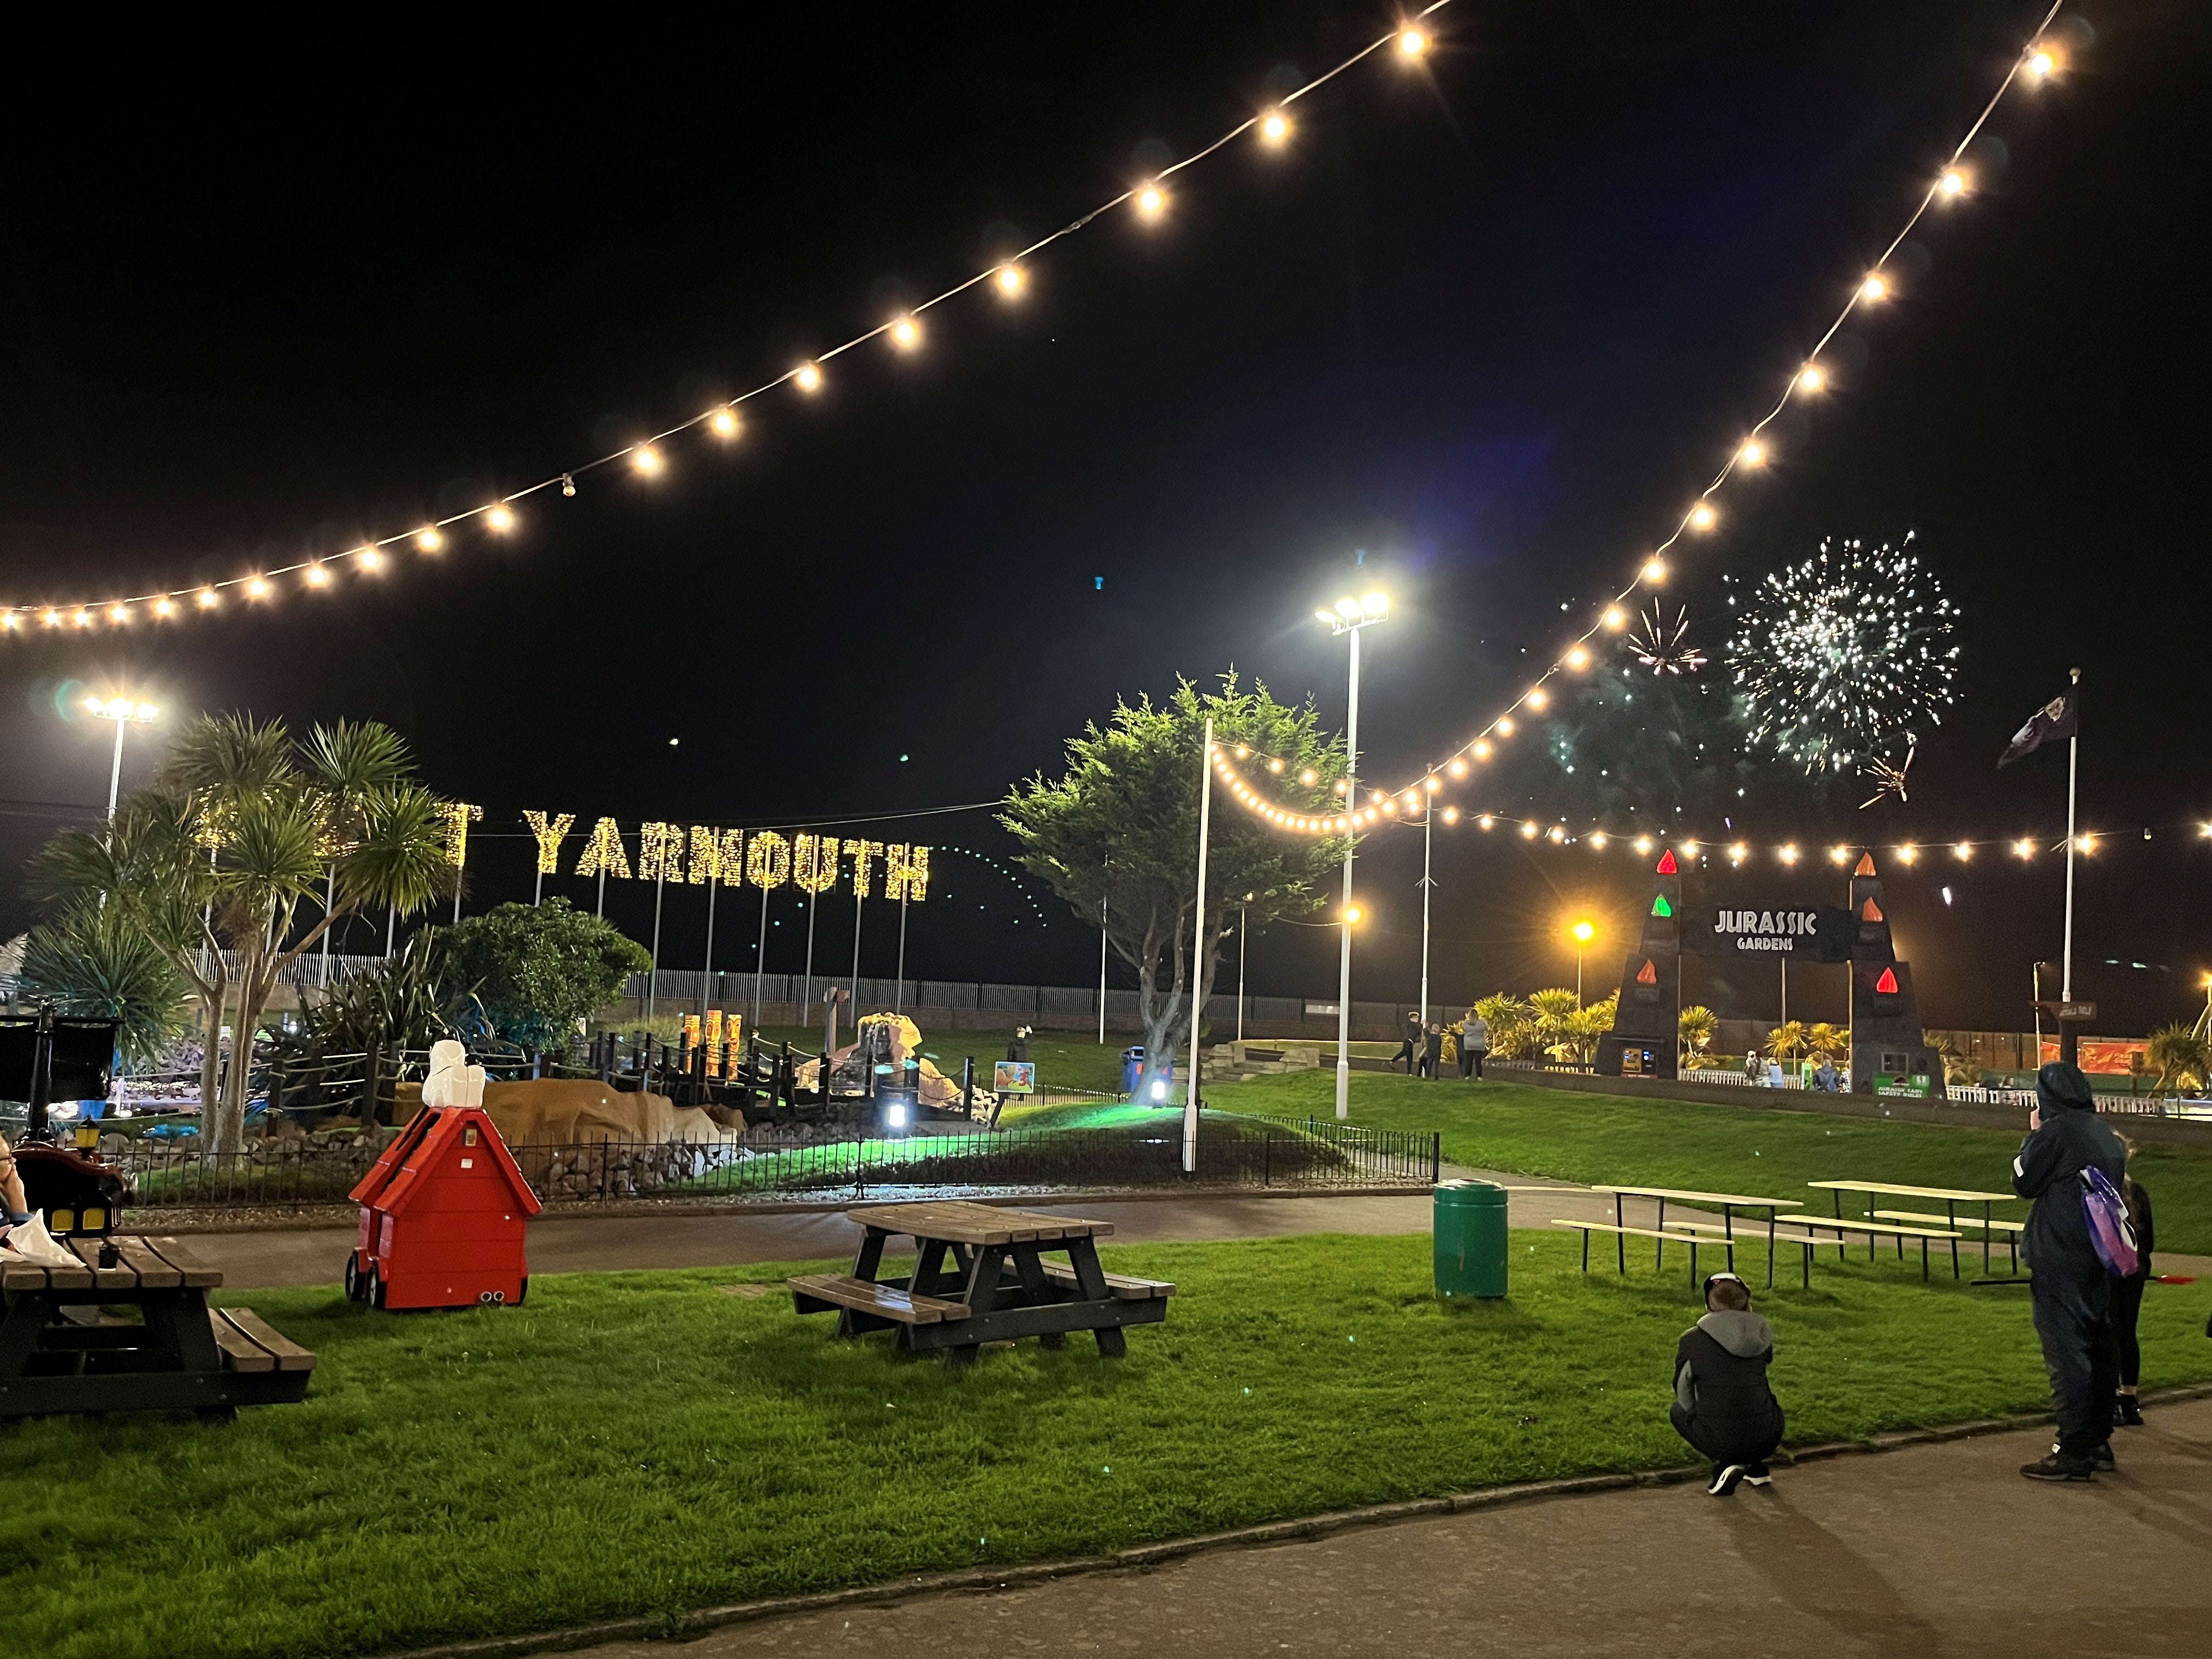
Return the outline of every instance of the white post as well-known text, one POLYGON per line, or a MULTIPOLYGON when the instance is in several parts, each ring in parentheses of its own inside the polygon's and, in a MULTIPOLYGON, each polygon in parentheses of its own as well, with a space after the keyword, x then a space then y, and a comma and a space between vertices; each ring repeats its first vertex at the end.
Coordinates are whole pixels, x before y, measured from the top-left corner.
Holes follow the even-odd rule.
POLYGON ((657 872, 656 878, 654 920, 652 938, 646 1017, 649 1022, 654 1015, 657 998, 658 947, 660 936, 665 877, 657 872))
POLYGON ((754 973, 754 992, 752 1014, 752 1029, 757 1034, 761 1022, 762 994, 769 890, 764 885, 761 890, 761 916, 754 973))
POLYGON ((533 907, 542 906, 543 874, 544 873, 541 867, 536 873, 533 897, 533 907))
MULTIPOLYGON (((331 936, 335 927, 325 927, 320 945, 320 954, 323 959, 323 984, 326 988, 330 981, 329 962, 331 948, 331 936)), ((325 915, 327 918, 334 906, 334 867, 326 866, 325 915)))
POLYGON ((811 1005, 811 965, 814 945, 815 912, 817 894, 810 890, 807 900, 807 933, 801 1002, 802 1018, 811 1005))
POLYGON ((903 961, 908 921, 907 897, 902 894, 901 898, 900 925, 894 1010, 895 1014, 902 1014, 903 981, 903 961))
POLYGON ((1779 957, 1781 972, 1781 1024, 1788 1024, 1787 982, 1788 953, 1782 953, 1779 957))
POLYGON ((1246 969, 1248 926, 1246 907, 1240 906, 1239 933, 1238 994, 1237 1024, 1237 1040, 1241 1043, 1243 1039, 1243 1029, 1246 998, 1246 969))
POLYGON ((702 1019, 702 1042, 703 1038, 703 1016, 711 1003, 712 957, 716 906, 716 888, 720 884, 718 876, 708 882, 708 905, 700 1005, 700 1010, 702 1019))
POLYGON ((1197 884, 1191 957, 1192 991, 1188 1069, 1183 1119, 1182 1169, 1186 1175, 1195 1174, 1200 1101, 1200 1028, 1206 994, 1204 966, 1205 900, 1210 820, 1211 773, 1213 757, 1212 723, 1210 715, 1205 722, 1201 757, 1201 792, 1197 863, 1197 884))
MULTIPOLYGON (((1431 892, 1433 884, 1431 873, 1434 796, 1430 794, 1425 810, 1424 833, 1424 873, 1420 884, 1423 896, 1421 973, 1420 981, 1421 1023, 1425 1036, 1429 1024, 1430 992, 1431 892)), ((1578 951, 1577 1003, 1580 1000, 1579 955, 1578 951)))
MULTIPOLYGON (((1339 1015, 1339 1051, 1336 1071, 1335 1115, 1340 1121, 1349 1119, 1349 1073, 1348 1055, 1352 930, 1351 917, 1355 839, 1349 831, 1343 872, 1339 1015)), ((1357 733, 1360 655, 1358 628, 1347 629, 1350 642, 1349 702, 1347 725, 1347 811, 1354 814, 1358 809, 1358 762, 1357 733)))
POLYGON ((1101 908, 1101 959, 1098 1006, 1098 1043, 1103 1047, 1105 1041, 1108 953, 1109 941, 1107 931, 1108 900, 1102 895, 1101 908))
POLYGON ((855 917, 851 984, 851 998, 855 1014, 856 1030, 860 1007, 857 987, 864 903, 859 894, 858 888, 859 878, 856 875, 855 917))
POLYGON ((388 908, 386 938, 384 954, 387 961, 392 954, 396 922, 396 911, 388 908))
POLYGON ((119 779, 125 732, 129 720, 128 717, 115 719, 116 729, 111 773, 111 784, 107 806, 107 819, 111 823, 116 813, 119 794, 119 779))
MULTIPOLYGON (((2072 1002, 2071 958, 2074 928, 2074 904, 2076 818, 2076 784, 2080 715, 2077 693, 2074 714, 2075 730, 2069 743, 2069 776, 2062 965, 2062 1004, 2072 1002)), ((2062 1013, 2061 1026, 2062 1054, 2063 1058, 2066 1021, 2062 1013)), ((2071 683, 2078 687, 2080 669, 2071 670, 2071 683)))
POLYGON ((604 903, 605 890, 606 872, 603 860, 599 874, 595 915, 604 919, 604 903))

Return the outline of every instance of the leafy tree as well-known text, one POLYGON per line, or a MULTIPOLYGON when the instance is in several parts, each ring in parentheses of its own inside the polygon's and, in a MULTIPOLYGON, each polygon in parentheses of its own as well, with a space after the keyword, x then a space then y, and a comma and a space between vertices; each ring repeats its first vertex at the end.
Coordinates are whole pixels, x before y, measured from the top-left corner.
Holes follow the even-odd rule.
POLYGON ((559 896, 536 906, 511 902, 440 931, 456 978, 472 986, 485 1021, 494 1034, 541 1052, 574 1035, 579 1022, 618 999, 630 975, 648 970, 652 963, 647 951, 599 917, 585 915, 559 896))
POLYGON ((1533 992, 1527 1000, 1532 1011, 1533 1047, 1557 1060, 1573 1059, 1577 1014, 1581 1012, 1579 1000, 1573 989, 1555 988, 1533 992))
POLYGON ((124 909, 80 902, 66 905, 49 921, 32 928, 24 940, 22 975, 33 994, 51 999, 60 1014, 119 1019, 118 1044, 125 1068, 146 1067, 191 1025, 191 989, 172 961, 124 909))
POLYGON ((410 913, 454 890, 459 873, 447 855, 447 805, 413 780, 403 744, 382 726, 349 723, 316 730, 306 745, 295 745, 282 723, 234 715, 203 717, 185 727, 151 786, 130 798, 102 835, 72 830, 56 836, 33 861, 33 893, 57 907, 99 903, 143 930, 197 994, 208 1039, 203 1066, 204 1144, 212 1153, 240 1147, 253 1034, 283 969, 316 945, 339 918, 370 908, 410 913), (218 1093, 218 1031, 227 1009, 235 1006, 236 1055, 218 1093))
POLYGON ((426 1049, 437 1041, 463 1036, 463 1017, 470 1004, 470 988, 454 970, 444 942, 447 930, 423 927, 406 938, 395 955, 375 969, 343 978, 302 1010, 300 1030, 288 1049, 301 1057, 360 1054, 394 1042, 407 1049, 426 1049))
POLYGON ((2145 1049, 2145 1060, 2158 1073, 2153 1091, 2158 1093, 2178 1092, 2185 1086, 2203 1090, 2212 1079, 2212 1046, 2191 1026, 2177 1022, 2160 1030, 2151 1036, 2145 1049))
POLYGON ((1526 1058, 1534 1048, 1534 1012, 1529 1004, 1507 993, 1500 993, 1476 1000, 1473 1010, 1483 1018, 1490 1032, 1491 1055, 1502 1061, 1526 1058))
POLYGON ((1567 1023, 1565 1038, 1554 1054, 1585 1066, 1593 1063, 1600 1039, 1613 1029, 1617 1012, 1618 991, 1577 1011, 1567 1023))
POLYGON ((1826 1022, 1815 1022, 1805 1030, 1802 1040, 1804 1055, 1816 1064, 1824 1060, 1839 1064, 1848 1062, 1850 1054, 1850 1038, 1849 1026, 1838 1026, 1826 1022))
POLYGON ((1765 1052, 1771 1059, 1780 1061, 1799 1057, 1806 1052, 1808 1035, 1804 1022, 1792 1020, 1771 1029, 1765 1044, 1765 1052))
POLYGON ((1678 1031, 1682 1063, 1686 1069, 1696 1069, 1711 1065, 1710 1048, 1717 1033, 1718 1016, 1711 1009, 1702 1005, 1692 1005, 1681 1010, 1678 1018, 1678 1031))
POLYGON ((1090 926, 1103 921, 1109 946, 1136 972, 1149 1081, 1173 1058, 1186 1033, 1193 975, 1210 993, 1223 940, 1240 905, 1255 927, 1310 915, 1327 903, 1329 883, 1346 851, 1342 839, 1279 835, 1218 791, 1211 830, 1204 938, 1192 938, 1204 720, 1212 716, 1216 744, 1226 750, 1242 745, 1285 763, 1271 791, 1318 816, 1341 805, 1332 787, 1346 772, 1342 744, 1322 732, 1314 707, 1279 704, 1261 683, 1243 690, 1234 672, 1223 675, 1219 693, 1204 693, 1185 680, 1164 704, 1119 702, 1103 727, 1094 722, 1066 744, 1066 773, 1054 781, 1040 774, 1010 791, 999 819, 1021 842, 1020 863, 1047 883, 1090 926))

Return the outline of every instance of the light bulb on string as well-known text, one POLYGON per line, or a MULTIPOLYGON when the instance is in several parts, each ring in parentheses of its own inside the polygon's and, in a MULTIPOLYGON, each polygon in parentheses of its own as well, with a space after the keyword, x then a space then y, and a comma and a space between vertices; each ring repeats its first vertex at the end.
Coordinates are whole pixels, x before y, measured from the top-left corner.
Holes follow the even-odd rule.
POLYGON ((125 605, 118 604, 110 607, 108 613, 108 619, 112 625, 124 625, 131 620, 131 614, 129 608, 125 605))
POLYGON ((1524 821, 1520 828, 1524 839, 1534 839, 1539 832, 1538 826, 1532 821, 1524 821))
POLYGON ((444 533, 434 526, 426 526, 418 531, 415 538, 418 549, 425 554, 433 554, 441 550, 445 544, 444 533))
POLYGON ((1478 819, 1479 827, 1485 831, 1488 831, 1493 829, 1495 821, 1493 817, 1489 814, 1481 814, 1478 819))
POLYGON ((1509 737, 1515 732, 1515 723, 1510 716, 1501 716, 1495 723, 1494 728, 1501 736, 1509 737))
POLYGON ((75 625, 81 629, 90 626, 93 621, 93 616, 89 610, 79 607, 73 614, 72 620, 75 625))
POLYGON ((1587 668, 1590 660, 1590 654, 1584 647, 1578 643, 1569 648, 1563 659, 1566 666, 1578 672, 1587 668))
POLYGON ((1794 843, 1786 843, 1778 850, 1778 858, 1786 866, 1794 866, 1800 855, 1799 850, 1794 843))
POLYGON ((1939 190, 1945 197, 1955 198, 1966 193, 1970 186, 1970 179, 1963 168, 1953 167, 1945 169, 1939 178, 1939 190))
POLYGON ((1736 459, 1744 467, 1753 468, 1763 466, 1768 459, 1768 451, 1765 442, 1755 438, 1746 441, 1740 447, 1736 459))
POLYGON ((709 430, 715 437, 727 441, 738 436, 741 428, 740 419, 733 409, 725 406, 715 410, 709 416, 707 422, 709 430))
POLYGON ((380 550, 372 544, 358 550, 354 557, 360 568, 373 573, 380 571, 385 562, 380 550))
POLYGON ((1397 48, 1402 58, 1417 60, 1426 53, 1431 43, 1425 32, 1417 27, 1408 27, 1401 30, 1396 40, 1397 48))
POLYGON ((1608 843, 1608 837, 1603 830, 1595 830, 1587 838, 1588 843, 1595 850, 1602 851, 1608 843))
POLYGON ((921 331, 917 322, 912 316, 902 316, 892 324, 890 332, 894 343, 902 349, 910 349, 917 346, 921 339, 921 331))
POLYGON ((1847 847, 1838 845, 1828 848, 1828 854, 1832 862, 1840 866, 1848 860, 1850 850, 1847 847))
MULTIPOLYGON (((1602 615, 1601 621, 1607 629, 1617 631, 1625 627, 1627 619, 1626 615, 1618 605, 1608 606, 1602 615)), ((1646 580, 1659 580, 1659 576, 1650 576, 1646 580)))
POLYGON ((1299 775, 1299 782, 1309 788, 1317 782, 1317 773, 1312 769, 1304 769, 1299 775))
POLYGON ((1146 218, 1157 218, 1164 212, 1167 199, 1164 191, 1158 184, 1146 185, 1135 193, 1135 204, 1139 214, 1146 218))
MULTIPOLYGON (((156 600, 153 607, 154 614, 159 618, 167 618, 173 614, 175 608, 173 601, 166 596, 156 600)), ((11 615, 9 620, 9 626, 14 626, 14 619, 11 615)))
POLYGON ((1018 297, 1024 290, 1027 281, 1026 274, 1021 267, 1012 264, 1006 264, 998 268, 994 279, 995 285, 1002 295, 1009 299, 1018 297))
POLYGON ((1442 816, 1447 825, 1456 824, 1461 816, 1459 809, 1455 806, 1448 806, 1443 809, 1442 816))
POLYGON ((1917 862, 1918 853, 1917 847, 1911 843, 1905 843, 1897 848, 1896 852, 1899 860, 1909 867, 1917 862))
POLYGON ((2031 859, 2034 851, 2034 845, 2031 839, 2022 838, 2014 842, 2012 849, 2016 855, 2023 860, 2031 859))
POLYGON ((316 587, 325 586, 330 579, 328 571, 321 562, 310 562, 303 571, 303 578, 307 585, 316 587))
POLYGON ((1532 709, 1540 712, 1547 706, 1549 696, 1544 688, 1540 685, 1529 690, 1524 699, 1525 705, 1532 709))
POLYGON ((1963 862, 1970 860, 1973 854, 1973 848, 1970 842, 1960 842, 1952 849, 1955 858, 1963 862))
POLYGON ((1827 376, 1825 368, 1817 363, 1808 363, 1800 372, 1796 379, 1797 388, 1808 392, 1819 392, 1827 386, 1827 376))
POLYGON ((1492 745, 1486 740, 1478 740, 1472 747, 1472 752, 1478 762, 1488 761, 1492 752, 1492 745))
POLYGON ((1885 276, 1881 272, 1869 273, 1863 281, 1858 290, 1860 299, 1871 302, 1878 302, 1888 296, 1889 286, 1885 276))
POLYGON ((576 486, 573 477, 570 473, 563 472, 561 477, 562 493, 564 497, 572 498, 576 495, 576 486))
POLYGON ((200 608, 209 610, 216 609, 220 605, 220 597, 216 591, 211 587, 204 586, 197 592, 197 602, 200 608))
POLYGON ((1259 130, 1263 139, 1269 143, 1279 145, 1288 138, 1291 129, 1288 118, 1279 110, 1273 110, 1261 118, 1259 130))
POLYGON ((792 379, 801 391, 811 394, 819 390, 823 383, 823 374, 817 364, 809 362, 800 365, 793 374, 792 379))
POLYGON ((1711 530, 1717 522, 1718 514, 1710 502, 1701 501, 1692 507, 1687 516, 1687 521, 1692 528, 1701 531, 1711 530))
POLYGON ((270 591, 270 585, 265 578, 257 574, 248 580, 245 588, 249 598, 258 599, 265 598, 270 591))
POLYGON ((2024 66, 2031 80, 2045 81, 2057 72, 2060 66, 2060 61, 2056 52, 2049 46, 2039 44, 2031 49, 2025 59, 2024 66))
POLYGON ((488 527, 495 532, 502 534, 511 532, 517 525, 517 516, 506 503, 498 503, 491 507, 484 514, 488 527))
POLYGON ((1656 586, 1663 583, 1668 573, 1666 563, 1661 556, 1654 555, 1646 561, 1640 571, 1641 580, 1648 584, 1656 586))
POLYGON ((1468 768, 1464 759, 1456 757, 1449 763, 1447 769, 1453 778, 1462 778, 1467 775, 1468 768))

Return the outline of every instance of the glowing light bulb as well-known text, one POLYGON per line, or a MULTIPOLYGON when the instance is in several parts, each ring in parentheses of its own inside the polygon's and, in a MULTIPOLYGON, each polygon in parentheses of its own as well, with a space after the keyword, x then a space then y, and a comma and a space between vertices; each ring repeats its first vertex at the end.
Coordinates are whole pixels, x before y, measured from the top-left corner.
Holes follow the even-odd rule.
POLYGON ((1579 644, 1570 647, 1564 659, 1565 665, 1573 670, 1579 671, 1585 669, 1589 663, 1590 656, 1587 649, 1579 644))
MULTIPOLYGON (((175 608, 173 601, 165 597, 155 601, 153 610, 157 617, 167 618, 173 614, 175 608)), ((10 627, 14 625, 14 619, 12 616, 9 620, 10 627)))
POLYGON ((1488 814, 1483 814, 1479 817, 1478 820, 1479 827, 1486 832, 1493 829, 1495 821, 1492 816, 1488 814))
POLYGON ((1745 843, 1738 842, 1730 846, 1728 854, 1732 862, 1741 864, 1747 855, 1748 848, 1745 843))
POLYGON ((94 619, 92 613, 88 609, 81 608, 73 612, 72 620, 76 626, 82 628, 90 626, 94 619))
POLYGON ((661 453, 653 444, 642 443, 633 447, 630 459, 633 469, 641 475, 647 477, 658 476, 665 467, 665 460, 661 453))
POLYGON ((2031 50, 2024 65, 2032 79, 2045 80, 2056 72, 2059 64, 2056 55, 2050 48, 2039 46, 2031 50))
POLYGON ((1314 769, 1302 769, 1299 776, 1299 781, 1304 786, 1311 787, 1317 782, 1317 773, 1314 769))
POLYGON ((2034 848, 2032 840, 2023 837, 2013 843, 2012 849, 2016 855, 2024 860, 2032 857, 2034 848))
POLYGON ((1738 451, 1737 459, 1742 465, 1753 468, 1762 466, 1768 459, 1768 451, 1764 442, 1755 438, 1746 441, 1738 451))
POLYGON ((1347 621, 1355 620, 1361 615, 1358 600, 1347 597, 1336 601, 1334 611, 1339 617, 1347 621))
POLYGON ((1850 850, 1846 847, 1838 845, 1827 849, 1832 862, 1840 866, 1848 860, 1850 850))
POLYGON ((1447 806, 1443 811, 1442 816, 1446 824, 1455 824, 1459 820, 1461 815, 1458 808, 1455 806, 1447 806))
POLYGON ((1595 850, 1603 850, 1607 844, 1608 838, 1606 833, 1601 830, 1593 831, 1587 839, 1590 846, 1595 850))
POLYGON ((321 586, 326 585, 330 579, 326 569, 320 562, 308 564, 303 574, 305 581, 311 586, 321 586))
POLYGON ((1563 843, 1565 838, 1565 832, 1563 827, 1555 824, 1547 833, 1548 838, 1554 845, 1563 843))
POLYGON ((426 526, 418 532, 415 539, 417 546, 424 553, 434 553, 441 550, 445 544, 445 536, 435 526, 426 526))
POLYGON ((1397 802, 1394 799, 1384 799, 1381 805, 1381 810, 1384 814, 1395 816, 1397 810, 1397 802))
POLYGON ((62 619, 59 611, 50 609, 41 613, 41 625, 50 628, 58 626, 62 619))
POLYGON ((1268 763, 1268 769, 1272 774, 1280 775, 1285 769, 1285 763, 1279 758, 1273 758, 1268 763))
POLYGON ((381 550, 374 546, 364 546, 357 551, 355 556, 356 563, 360 568, 373 573, 382 569, 384 561, 381 550))
POLYGON ((2094 853, 2097 847, 2097 838, 2093 835, 2083 835, 2077 837, 2076 845, 2079 851, 2086 854, 2094 853))
POLYGON ((1379 592, 1371 592, 1363 597, 1360 603, 1361 614, 1370 619, 1379 619, 1388 616, 1389 607, 1389 597, 1379 592))
POLYGON ((911 349, 919 344, 921 333, 918 323, 910 316, 899 318, 892 325, 890 331, 893 341, 902 349, 911 349))
POLYGON ((1717 523, 1717 513, 1709 501, 1698 501, 1691 510, 1688 515, 1688 521, 1692 527, 1701 531, 1709 530, 1717 523))
POLYGON ((1698 845, 1693 842, 1682 843, 1679 849, 1680 855, 1682 860, 1687 862, 1695 861, 1698 855, 1698 845))
POLYGON ((1260 122, 1260 131, 1263 139, 1271 143, 1279 144, 1285 141, 1291 131, 1291 122, 1280 111, 1271 111, 1260 122))
POLYGON ((1971 843, 1964 842, 1956 844, 1952 850, 1955 858, 1963 862, 1970 860, 1973 854, 1973 848, 1971 843))
POLYGON ((1869 302, 1879 301, 1886 298, 1889 291, 1886 278, 1881 273, 1871 273, 1865 277, 1859 290, 1859 297, 1869 302))
POLYGON ((801 391, 811 393, 819 391, 823 379, 822 372, 817 364, 810 362, 800 365, 793 374, 793 379, 801 391))
POLYGON ((1410 59, 1419 58, 1427 52, 1431 44, 1429 38, 1422 30, 1413 27, 1402 29, 1395 42, 1401 56, 1410 59))
POLYGON ((1353 904, 1344 907, 1342 914, 1345 922, 1350 925, 1357 925, 1364 919, 1364 912, 1359 906, 1353 904))
POLYGON ((1778 856, 1784 864, 1794 866, 1800 855, 1799 850, 1795 844, 1785 844, 1778 849, 1778 856))
POLYGON ((1003 296, 1012 298, 1020 296, 1026 285, 1026 273, 1017 265, 1008 264, 1000 267, 994 276, 994 283, 1003 296))
POLYGON ((1502 716, 1496 721, 1494 728, 1501 736, 1510 737, 1515 730, 1515 724, 1510 716, 1502 716))
POLYGON ((1608 606, 1602 616, 1602 622, 1607 628, 1617 631, 1626 625, 1626 615, 1619 606, 1608 606))
POLYGON ((247 597, 257 599, 265 598, 270 591, 270 584, 263 576, 254 575, 246 584, 247 597))
POLYGON ((1548 694, 1540 685, 1528 690, 1524 700, 1526 706, 1538 711, 1543 710, 1547 705, 1549 698, 1548 694))
POLYGON ((211 610, 219 606, 220 598, 216 590, 211 587, 204 587, 197 593, 197 603, 201 608, 211 610))
POLYGON ((1939 189, 1945 197, 1956 198, 1964 194, 1969 187, 1970 181, 1966 173, 1960 168, 1955 167, 1948 168, 1940 175, 1939 189))
POLYGON ((12 611, 0 615, 0 629, 13 632, 21 627, 21 618, 18 613, 12 611))
POLYGON ((1808 392, 1816 392, 1824 389, 1828 380, 1824 368, 1817 364, 1808 364, 1801 371, 1797 378, 1797 384, 1800 389, 1808 392))
POLYGON ((1667 575, 1667 567, 1663 559, 1655 555, 1645 562, 1640 572, 1641 580, 1646 583, 1656 586, 1663 582, 1667 575))
POLYGON ((1163 211, 1166 204, 1166 198, 1163 190, 1157 184, 1146 186, 1136 193, 1135 204, 1140 214, 1148 218, 1158 216, 1163 211))
POLYGON ((1240 760, 1249 758, 1250 751, 1247 746, 1239 744, 1233 751, 1237 758, 1240 760))
POLYGON ((1524 821, 1521 827, 1523 839, 1534 839, 1539 832, 1537 825, 1532 821, 1524 821))
POLYGON ((1453 778, 1462 778, 1467 775, 1468 768, 1464 759, 1456 757, 1449 763, 1447 770, 1453 778))
POLYGON ((1918 851, 1915 844, 1906 843, 1899 846, 1896 850, 1897 855, 1901 862, 1909 866, 1915 863, 1918 856, 1918 851))
POLYGON ((1471 751, 1478 761, 1488 761, 1492 752, 1492 746, 1486 741, 1479 740, 1474 744, 1471 751))
POLYGON ((1351 786, 1349 780, 1339 779, 1332 785, 1334 793, 1341 797, 1348 796, 1351 786))
POLYGON ((517 523, 516 515, 510 507, 501 503, 494 505, 485 514, 486 524, 494 532, 505 533, 513 530, 517 523))

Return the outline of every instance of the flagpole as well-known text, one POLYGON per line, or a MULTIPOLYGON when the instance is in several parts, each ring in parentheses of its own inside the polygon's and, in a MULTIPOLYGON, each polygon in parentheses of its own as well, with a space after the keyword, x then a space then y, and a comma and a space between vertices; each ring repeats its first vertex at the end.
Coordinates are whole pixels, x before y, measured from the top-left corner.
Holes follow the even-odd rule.
MULTIPOLYGON (((2077 690, 2075 693, 2074 732, 2069 740, 2069 778, 2064 911, 2062 964, 2061 1060, 2069 1064, 2075 1063, 2078 1048, 2072 1020, 2066 1017, 2065 1006, 2072 1003, 2071 964, 2074 927, 2075 870, 2076 847, 2077 772, 2080 714, 2077 690)), ((2081 672, 2077 667, 2070 671, 2070 683, 2077 688, 2081 672)))

